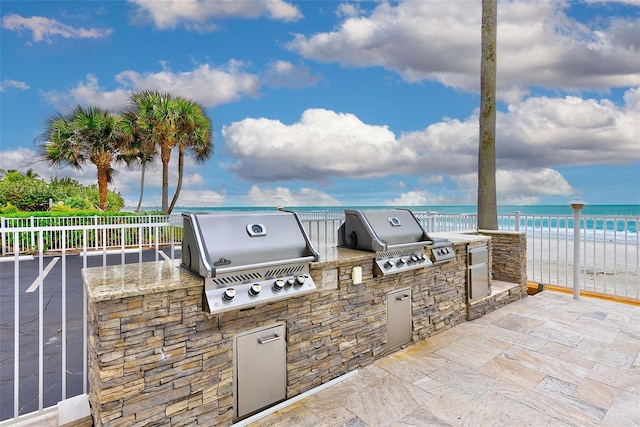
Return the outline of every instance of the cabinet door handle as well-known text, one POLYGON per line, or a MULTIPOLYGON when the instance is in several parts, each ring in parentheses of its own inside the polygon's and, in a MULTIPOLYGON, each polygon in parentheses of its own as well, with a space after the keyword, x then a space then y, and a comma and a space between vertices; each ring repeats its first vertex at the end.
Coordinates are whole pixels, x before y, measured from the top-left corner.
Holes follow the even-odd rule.
POLYGON ((410 295, 405 295, 407 294, 400 296, 399 295, 396 299, 399 301, 402 301, 410 298, 410 295))
POLYGON ((274 334, 274 336, 270 338, 259 338, 258 341, 260 345, 266 344, 270 342, 276 341, 281 339, 282 337, 276 334, 274 334))

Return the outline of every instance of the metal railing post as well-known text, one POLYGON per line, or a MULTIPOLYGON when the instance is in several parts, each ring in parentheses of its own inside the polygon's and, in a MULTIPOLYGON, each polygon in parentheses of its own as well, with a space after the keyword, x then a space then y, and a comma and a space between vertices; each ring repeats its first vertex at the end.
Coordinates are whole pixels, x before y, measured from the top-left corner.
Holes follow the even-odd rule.
POLYGON ((2 217, 0 219, 1 240, 1 244, 2 248, 1 247, 2 255, 6 255, 6 237, 5 233, 6 223, 6 218, 2 217))
POLYGON ((580 199, 576 198, 571 203, 571 208, 573 209, 574 217, 574 233, 573 240, 574 246, 573 287, 573 299, 579 299, 580 277, 580 231, 581 211, 584 206, 584 202, 580 199))
POLYGON ((515 211, 514 227, 514 231, 519 232, 520 230, 520 211, 515 211))

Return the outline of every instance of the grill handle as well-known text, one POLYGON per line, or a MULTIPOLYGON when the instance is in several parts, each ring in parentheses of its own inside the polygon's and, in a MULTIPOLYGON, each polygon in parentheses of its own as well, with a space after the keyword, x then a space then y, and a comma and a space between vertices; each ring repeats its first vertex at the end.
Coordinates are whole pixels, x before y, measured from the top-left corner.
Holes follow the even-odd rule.
POLYGON ((262 345, 282 339, 282 336, 279 335, 274 333, 274 336, 270 338, 258 338, 258 341, 260 345, 262 345))
MULTIPOLYGON (((411 242, 409 243, 402 243, 390 245, 386 245, 386 252, 394 250, 409 248, 416 248, 420 246, 416 244, 418 242, 411 242)), ((424 247, 431 244, 431 242, 429 241, 423 241, 425 242, 420 242, 418 243, 423 243, 422 247, 424 247)))
POLYGON ((315 256, 307 256, 298 258, 281 260, 266 262, 251 264, 242 265, 223 268, 215 268, 212 277, 216 277, 216 274, 231 273, 241 271, 246 271, 251 269, 255 269, 267 267, 273 267, 277 266, 290 264, 295 263, 307 262, 311 262, 315 261, 315 256))

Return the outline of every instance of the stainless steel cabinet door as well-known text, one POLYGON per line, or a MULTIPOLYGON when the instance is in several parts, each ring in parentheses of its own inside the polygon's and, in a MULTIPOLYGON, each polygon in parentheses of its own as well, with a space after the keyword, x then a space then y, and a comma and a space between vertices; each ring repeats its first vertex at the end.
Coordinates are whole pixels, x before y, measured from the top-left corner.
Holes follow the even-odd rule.
POLYGON ((387 348, 392 349, 410 341, 412 337, 412 332, 411 289, 408 288, 396 291, 387 294, 387 348))
POLYGON ((266 328, 237 336, 235 345, 236 369, 236 399, 237 417, 242 417, 286 398, 286 357, 285 324, 266 328))
POLYGON ((489 276, 488 267, 486 263, 480 264, 469 266, 469 300, 476 300, 488 296, 489 290, 489 276))

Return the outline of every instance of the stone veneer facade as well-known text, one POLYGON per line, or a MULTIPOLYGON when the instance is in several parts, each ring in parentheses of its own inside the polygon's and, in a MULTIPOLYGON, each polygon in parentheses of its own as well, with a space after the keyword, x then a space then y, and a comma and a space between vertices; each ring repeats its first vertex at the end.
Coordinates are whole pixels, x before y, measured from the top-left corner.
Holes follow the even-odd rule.
MULTIPOLYGON (((164 269, 178 285, 154 292, 152 288, 142 294, 96 300, 89 302, 90 338, 89 342, 90 398, 95 426, 152 425, 229 425, 233 423, 233 344, 235 333, 286 322, 287 362, 287 398, 293 397, 351 371, 368 365, 390 352, 386 346, 386 297, 389 292, 410 287, 412 291, 412 342, 418 342, 467 320, 469 314, 466 299, 466 244, 456 244, 456 262, 374 278, 372 254, 311 264, 311 274, 320 291, 302 296, 249 309, 214 315, 202 311, 203 281, 168 262, 148 263, 157 272, 164 269), (352 269, 357 266, 362 267, 362 284, 353 284, 352 269), (337 273, 337 281, 323 280, 326 272, 337 273)), ((526 262, 526 256, 519 258, 522 248, 511 250, 510 245, 522 245, 521 237, 492 236, 494 250, 516 255, 514 261, 526 262)), ((135 270, 142 278, 146 274, 126 265, 117 270, 121 283, 135 279, 135 270)), ((512 267, 498 267, 496 277, 509 277, 512 267)))
POLYGON ((468 320, 474 320, 507 304, 527 296, 527 277, 526 266, 527 256, 526 235, 522 232, 508 232, 488 230, 481 230, 480 233, 491 238, 490 244, 491 282, 501 281, 515 285, 492 293, 489 297, 468 305, 468 320))

